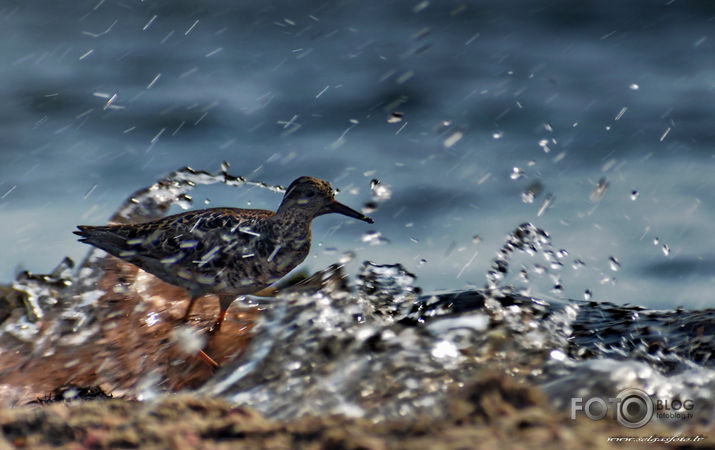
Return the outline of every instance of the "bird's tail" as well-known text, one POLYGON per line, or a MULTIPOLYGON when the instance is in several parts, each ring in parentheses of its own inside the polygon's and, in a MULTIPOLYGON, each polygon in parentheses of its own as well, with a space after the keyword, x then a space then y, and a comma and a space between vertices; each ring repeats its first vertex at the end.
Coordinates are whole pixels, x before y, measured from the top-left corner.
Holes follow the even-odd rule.
POLYGON ((72 232, 80 237, 79 241, 85 243, 92 245, 106 251, 111 254, 116 256, 130 249, 130 245, 128 245, 126 234, 121 226, 86 226, 80 225, 76 231, 72 232))

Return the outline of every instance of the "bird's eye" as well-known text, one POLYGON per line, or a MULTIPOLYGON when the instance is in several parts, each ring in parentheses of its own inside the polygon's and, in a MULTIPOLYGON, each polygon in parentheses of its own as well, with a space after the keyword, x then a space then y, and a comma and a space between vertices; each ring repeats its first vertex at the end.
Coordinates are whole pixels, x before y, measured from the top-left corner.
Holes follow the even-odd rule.
POLYGON ((306 197, 311 198, 315 196, 315 192, 311 192, 313 191, 306 193, 306 197))

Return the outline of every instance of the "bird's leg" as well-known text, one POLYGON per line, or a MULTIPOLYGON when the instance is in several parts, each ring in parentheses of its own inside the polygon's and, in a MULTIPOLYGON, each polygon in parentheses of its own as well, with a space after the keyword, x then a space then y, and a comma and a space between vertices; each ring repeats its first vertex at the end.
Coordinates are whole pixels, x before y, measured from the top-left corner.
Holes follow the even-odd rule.
POLYGON ((218 332, 222 323, 224 320, 228 309, 233 302, 236 298, 236 296, 232 296, 220 295, 219 297, 220 311, 219 317, 215 323, 212 327, 210 331, 211 334, 218 332))
POLYGON ((214 334, 218 332, 225 317, 227 312, 227 310, 222 309, 220 312, 219 318, 217 320, 212 326, 209 331, 210 334, 214 334))
POLYGON ((199 297, 200 296, 192 295, 188 306, 185 314, 182 320, 182 322, 187 322, 188 320, 194 304, 195 302, 199 297))

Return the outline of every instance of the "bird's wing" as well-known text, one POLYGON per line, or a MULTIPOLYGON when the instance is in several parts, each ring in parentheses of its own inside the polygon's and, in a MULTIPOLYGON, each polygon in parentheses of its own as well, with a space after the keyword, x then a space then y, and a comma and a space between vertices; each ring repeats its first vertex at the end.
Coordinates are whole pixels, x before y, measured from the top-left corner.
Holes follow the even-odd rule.
POLYGON ((82 237, 81 241, 95 246, 151 272, 156 272, 152 268, 158 265, 170 265, 180 262, 192 261, 199 268, 209 263, 221 265, 219 260, 230 251, 240 252, 244 248, 249 248, 260 234, 253 231, 261 221, 274 213, 269 211, 257 210, 239 210, 224 208, 188 212, 141 224, 98 226, 79 226, 79 231, 73 232, 82 237))

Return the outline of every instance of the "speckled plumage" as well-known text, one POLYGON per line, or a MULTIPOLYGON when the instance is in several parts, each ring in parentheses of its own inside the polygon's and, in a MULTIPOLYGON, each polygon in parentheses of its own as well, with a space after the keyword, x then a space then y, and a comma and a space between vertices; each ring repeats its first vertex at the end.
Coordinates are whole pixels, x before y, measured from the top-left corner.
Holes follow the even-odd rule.
POLYGON ((255 293, 277 281, 303 261, 309 253, 311 241, 311 222, 314 217, 328 213, 340 213, 372 223, 371 219, 334 200, 332 188, 327 182, 309 177, 300 177, 289 186, 277 211, 230 208, 214 208, 187 212, 144 223, 124 225, 92 226, 79 226, 75 234, 82 236, 81 242, 89 243, 133 264, 167 282, 187 289, 192 298, 186 318, 195 299, 209 293, 218 294, 221 307, 219 324, 232 301, 239 295, 255 293))

